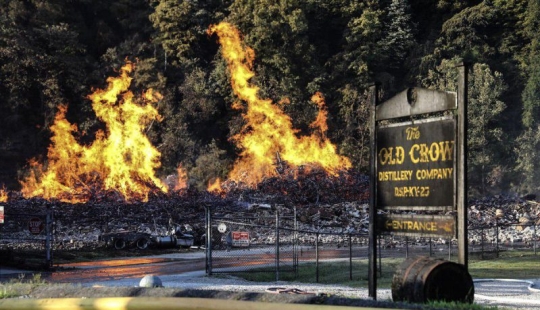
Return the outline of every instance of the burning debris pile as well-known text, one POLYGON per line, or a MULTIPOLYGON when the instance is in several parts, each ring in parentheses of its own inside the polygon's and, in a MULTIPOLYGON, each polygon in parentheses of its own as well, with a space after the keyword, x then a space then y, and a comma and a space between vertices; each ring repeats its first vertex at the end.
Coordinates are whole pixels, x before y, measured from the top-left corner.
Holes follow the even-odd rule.
POLYGON ((167 193, 155 194, 146 202, 124 202, 116 195, 98 195, 84 203, 72 203, 36 198, 27 199, 14 192, 10 192, 9 201, 6 205, 6 224, 0 227, 5 244, 1 245, 13 248, 22 248, 34 245, 18 242, 32 237, 25 223, 20 221, 13 222, 9 220, 9 214, 38 214, 50 209, 55 211, 55 236, 57 249, 76 249, 86 247, 97 248, 105 245, 98 242, 100 234, 111 232, 131 231, 159 235, 166 235, 173 225, 193 235, 197 245, 205 231, 204 225, 205 207, 209 206, 218 210, 222 213, 247 212, 256 212, 249 207, 258 204, 277 205, 291 210, 296 207, 299 221, 305 229, 313 229, 315 224, 340 230, 351 229, 357 232, 367 231, 368 220, 367 213, 368 181, 365 175, 348 172, 336 177, 326 176, 320 173, 306 173, 299 175, 294 180, 292 172, 286 177, 265 179, 257 190, 229 182, 223 183, 231 189, 227 192, 216 193, 200 192, 189 189, 167 193))
POLYGON ((237 197, 241 200, 247 195, 251 200, 294 205, 319 204, 321 203, 326 204, 337 203, 347 201, 367 201, 369 193, 369 179, 366 175, 349 171, 344 171, 338 175, 334 176, 328 175, 320 170, 313 170, 310 172, 304 172, 300 169, 286 169, 278 176, 263 179, 256 188, 252 188, 242 183, 230 180, 221 184, 222 192, 220 193, 228 197, 237 197))
MULTIPOLYGON (((288 183, 284 180, 270 179, 263 183, 260 190, 247 189, 243 190, 236 188, 223 196, 202 192, 186 190, 181 193, 171 193, 153 197, 147 202, 124 203, 113 200, 102 200, 89 201, 83 204, 75 204, 10 196, 10 201, 6 206, 6 224, 1 227, 3 248, 28 248, 36 245, 19 241, 32 237, 27 228, 26 223, 9 221, 9 214, 16 210, 17 213, 41 213, 47 209, 55 210, 55 250, 67 249, 96 248, 106 246, 98 240, 103 233, 130 231, 158 235, 166 235, 173 226, 194 236, 195 245, 200 245, 205 231, 205 207, 210 206, 215 212, 226 216, 239 213, 256 215, 260 213, 260 206, 278 207, 286 214, 292 214, 295 207, 300 230, 315 231, 319 229, 327 233, 367 233, 369 225, 369 206, 366 200, 369 194, 367 183, 364 176, 356 176, 357 183, 332 183, 332 179, 327 179, 325 184, 333 184, 330 188, 320 187, 318 192, 319 202, 305 202, 306 197, 314 197, 310 187, 300 187, 295 183, 288 183), (341 193, 345 197, 356 190, 359 194, 350 199, 337 200, 341 193)), ((533 200, 525 200, 520 198, 501 195, 487 198, 471 200, 469 204, 469 238, 471 245, 478 244, 482 239, 480 227, 484 227, 484 242, 494 242, 495 234, 494 226, 499 225, 499 240, 501 244, 519 242, 532 242, 534 229, 531 225, 535 224, 540 225, 540 203, 533 200)), ((262 228, 253 236, 263 243, 275 232, 271 227, 267 229, 262 228)), ((305 176, 305 182, 315 182, 315 180, 305 176)))
POLYGON ((88 146, 79 143, 76 138, 77 126, 69 123, 66 119, 67 107, 61 105, 51 129, 53 134, 49 148, 46 165, 31 159, 31 168, 26 178, 21 182, 23 195, 28 198, 37 197, 48 199, 56 199, 66 202, 85 202, 96 192, 106 192, 113 191, 127 201, 136 200, 146 201, 150 192, 157 190, 167 192, 167 187, 155 175, 155 171, 160 165, 160 153, 154 148, 145 134, 145 127, 154 120, 161 120, 160 115, 152 104, 161 99, 161 95, 149 89, 138 101, 129 89, 132 79, 129 75, 135 66, 129 62, 120 69, 120 76, 107 78, 108 86, 103 90, 99 89, 89 96, 96 115, 106 126, 106 130, 98 130, 94 142, 88 146))
MULTIPOLYGON (((108 86, 104 89, 98 89, 88 97, 92 100, 92 107, 104 127, 96 132, 94 141, 88 145, 79 142, 79 137, 86 134, 78 132, 77 126, 66 121, 67 107, 61 106, 51 127, 52 136, 46 160, 43 164, 31 159, 31 168, 21 182, 24 198, 41 198, 73 203, 80 203, 113 195, 126 202, 148 201, 150 196, 186 189, 188 176, 179 163, 178 175, 163 181, 156 176, 156 170, 161 166, 160 153, 151 143, 145 133, 150 123, 163 119, 154 106, 163 96, 149 88, 139 99, 129 89, 132 79, 130 75, 135 65, 129 62, 121 68, 119 76, 107 78, 108 86), (169 179, 175 179, 175 184, 169 184, 169 179)), ((345 157, 338 154, 336 146, 325 136, 328 129, 326 122, 327 112, 322 94, 316 93, 311 99, 318 108, 318 115, 309 127, 314 131, 310 134, 302 134, 293 127, 291 118, 282 110, 282 104, 274 104, 271 99, 258 98, 259 88, 249 82, 254 75, 252 68, 255 54, 252 49, 244 45, 237 29, 226 22, 210 28, 208 33, 218 35, 223 57, 226 61, 230 72, 232 89, 240 101, 233 103, 234 108, 242 110, 245 124, 241 132, 231 138, 241 151, 222 189, 220 180, 213 189, 221 194, 247 188, 256 189, 286 196, 297 193, 303 196, 293 197, 291 202, 318 203, 323 192, 332 192, 334 184, 345 185, 352 188, 364 182, 355 177, 350 177, 351 162, 345 157)), ((358 197, 358 191, 353 190, 339 199, 358 197)))

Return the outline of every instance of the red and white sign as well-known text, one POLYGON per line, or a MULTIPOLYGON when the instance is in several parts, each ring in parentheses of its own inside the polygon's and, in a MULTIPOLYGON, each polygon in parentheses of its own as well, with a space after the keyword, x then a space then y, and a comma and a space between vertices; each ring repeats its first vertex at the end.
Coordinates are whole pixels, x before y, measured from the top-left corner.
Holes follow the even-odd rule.
POLYGON ((4 206, 0 206, 0 224, 3 224, 4 222, 4 206))
POLYGON ((40 234, 43 229, 44 229, 44 225, 41 219, 40 219, 36 217, 30 219, 28 225, 29 232, 35 235, 40 234))
POLYGON ((249 232, 232 231, 232 246, 239 247, 248 247, 250 243, 249 232))

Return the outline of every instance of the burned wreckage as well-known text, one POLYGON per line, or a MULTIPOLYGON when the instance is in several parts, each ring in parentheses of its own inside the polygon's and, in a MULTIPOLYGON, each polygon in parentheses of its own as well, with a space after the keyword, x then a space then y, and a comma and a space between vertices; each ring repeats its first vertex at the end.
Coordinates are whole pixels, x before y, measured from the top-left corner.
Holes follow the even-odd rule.
POLYGON ((99 241, 104 242, 106 246, 119 250, 127 248, 137 248, 141 250, 147 249, 148 247, 169 248, 180 247, 185 248, 189 248, 194 245, 194 238, 193 234, 182 231, 181 226, 175 225, 169 230, 168 234, 164 235, 151 234, 146 232, 130 231, 125 231, 105 233, 99 236, 99 241))
MULTIPOLYGON (((205 210, 208 206, 213 212, 212 232, 212 248, 224 250, 230 247, 250 248, 252 239, 265 239, 267 227, 262 213, 272 213, 271 206, 280 205, 292 213, 293 206, 298 206, 298 221, 311 225, 311 218, 319 212, 322 218, 332 221, 332 226, 343 221, 352 225, 351 220, 343 218, 347 212, 343 210, 343 201, 367 201, 367 178, 364 174, 350 172, 331 177, 317 170, 293 175, 294 170, 290 169, 280 178, 268 178, 262 181, 257 190, 247 189, 232 183, 225 183, 229 191, 222 196, 212 193, 189 190, 180 195, 172 195, 160 201, 155 201, 151 204, 139 203, 131 205, 129 213, 125 208, 111 207, 108 212, 110 227, 115 227, 115 231, 104 229, 99 236, 100 243, 110 248, 117 249, 135 248, 142 250, 153 247, 158 248, 176 248, 205 247, 207 230, 205 220, 205 210), (237 222, 235 216, 258 217, 257 224, 264 226, 263 231, 254 232, 241 225, 227 224, 227 228, 222 233, 218 227, 220 223, 237 222), (164 213, 172 214, 172 221, 163 216, 164 213), (321 210, 320 205, 327 206, 321 210), (151 214, 150 218, 143 214, 151 214), (227 240, 228 234, 231 240, 227 240)), ((108 204, 99 204, 103 207, 108 204)))

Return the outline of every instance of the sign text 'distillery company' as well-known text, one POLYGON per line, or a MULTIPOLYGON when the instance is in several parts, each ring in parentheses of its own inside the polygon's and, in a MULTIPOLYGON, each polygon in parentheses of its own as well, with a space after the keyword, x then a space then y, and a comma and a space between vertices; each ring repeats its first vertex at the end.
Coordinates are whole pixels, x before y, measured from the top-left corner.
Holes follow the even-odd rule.
POLYGON ((377 128, 377 135, 378 140, 377 149, 377 193, 379 207, 402 206, 453 206, 454 173, 455 123, 453 119, 446 119, 436 121, 424 122, 415 124, 411 123, 377 128))

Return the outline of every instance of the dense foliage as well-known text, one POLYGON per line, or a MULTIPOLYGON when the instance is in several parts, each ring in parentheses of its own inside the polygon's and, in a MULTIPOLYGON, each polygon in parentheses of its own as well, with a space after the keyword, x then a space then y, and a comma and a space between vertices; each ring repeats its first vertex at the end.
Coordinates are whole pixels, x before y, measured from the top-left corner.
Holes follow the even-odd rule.
POLYGON ((463 61, 470 63, 469 108, 470 186, 474 193, 509 191, 522 193, 537 191, 540 186, 540 18, 540 2, 536 0, 364 0, 306 0, 189 0, 5 0, 0 2, 0 184, 17 190, 29 158, 45 157, 51 133, 49 129, 60 104, 68 104, 68 119, 79 128, 81 142, 91 141, 96 130, 103 126, 93 113, 88 96, 96 88, 103 87, 106 79, 128 59, 137 63, 133 86, 137 92, 152 87, 165 96, 157 106, 164 120, 149 127, 147 133, 162 155, 161 176, 174 173, 180 164, 187 169, 192 186, 204 187, 214 177, 225 177, 238 151, 230 140, 242 127, 241 110, 231 108, 237 100, 232 91, 226 65, 220 55, 216 37, 207 35, 208 27, 221 21, 231 22, 241 30, 246 44, 255 50, 254 81, 261 89, 260 96, 278 102, 286 98, 290 103, 284 106, 300 133, 309 133, 309 125, 317 115, 317 108, 309 100, 316 91, 324 93, 329 113, 329 137, 338 147, 339 152, 349 157, 358 171, 368 171, 369 144, 367 86, 374 81, 380 81, 383 100, 411 85, 454 91, 456 83, 456 64, 463 61))

